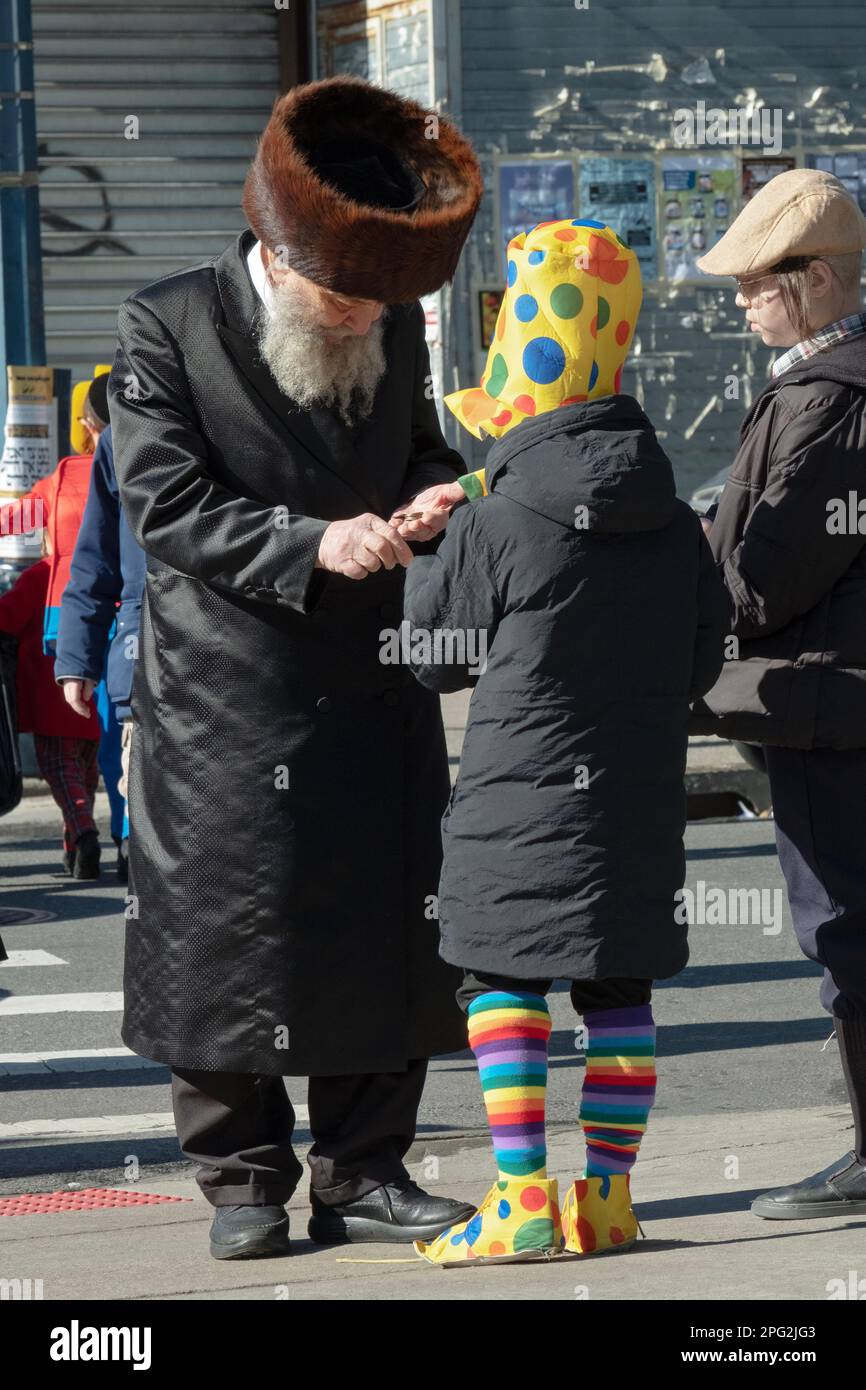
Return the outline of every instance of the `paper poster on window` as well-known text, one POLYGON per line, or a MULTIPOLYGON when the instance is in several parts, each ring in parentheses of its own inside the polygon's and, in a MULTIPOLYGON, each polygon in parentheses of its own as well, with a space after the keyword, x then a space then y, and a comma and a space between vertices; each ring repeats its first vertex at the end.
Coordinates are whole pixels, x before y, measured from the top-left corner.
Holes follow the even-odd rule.
POLYGON ((858 202, 861 209, 866 213, 866 153, 856 152, 841 154, 811 154, 806 156, 806 163, 808 167, 824 170, 835 175, 858 202))
POLYGON ((665 154, 661 162, 662 179, 659 194, 659 221, 663 247, 664 277, 673 282, 705 279, 696 264, 697 259, 718 242, 727 230, 735 215, 737 165, 735 157, 729 154, 705 155, 690 152, 686 154, 665 154))
MULTIPOLYGON (((0 498, 3 502, 25 497, 37 482, 53 470, 57 462, 58 424, 58 404, 55 392, 55 372, 49 367, 9 366, 7 370, 8 400, 2 456, 0 460, 0 498)), ((6 525, 0 526, 0 557, 38 559, 44 516, 40 505, 27 503, 6 525)))
POLYGON ((479 336, 478 348, 486 353, 492 343, 495 329, 502 301, 504 297, 504 289, 496 287, 478 290, 478 314, 479 336))
POLYGON ((650 159, 629 157, 588 156, 581 159, 579 170, 579 215, 603 222, 612 228, 637 255, 644 282, 658 279, 656 222, 655 165, 650 159))
POLYGON ((443 413, 442 407, 443 391, 443 356, 441 291, 436 291, 420 298, 425 317, 425 339, 429 353, 430 369, 429 389, 441 418, 443 413))
POLYGON ((499 162, 498 171, 500 246, 503 256, 510 240, 521 232, 527 232, 540 222, 559 220, 576 215, 576 207, 573 164, 571 160, 555 159, 526 159, 518 161, 499 162))
POLYGON ((747 202, 767 183, 779 173, 789 171, 795 167, 795 158, 781 156, 764 158, 744 158, 742 162, 741 175, 741 195, 743 204, 747 202))

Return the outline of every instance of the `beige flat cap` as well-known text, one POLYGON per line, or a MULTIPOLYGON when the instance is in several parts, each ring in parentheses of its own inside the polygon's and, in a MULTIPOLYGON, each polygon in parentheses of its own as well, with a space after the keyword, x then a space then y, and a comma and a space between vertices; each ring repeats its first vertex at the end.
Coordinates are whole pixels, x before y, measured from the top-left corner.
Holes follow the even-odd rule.
POLYGON ((837 178, 828 172, 815 169, 795 169, 778 174, 762 187, 745 206, 718 243, 696 262, 700 270, 709 275, 742 277, 767 271, 784 259, 792 256, 844 254, 866 248, 866 219, 857 204, 837 178))

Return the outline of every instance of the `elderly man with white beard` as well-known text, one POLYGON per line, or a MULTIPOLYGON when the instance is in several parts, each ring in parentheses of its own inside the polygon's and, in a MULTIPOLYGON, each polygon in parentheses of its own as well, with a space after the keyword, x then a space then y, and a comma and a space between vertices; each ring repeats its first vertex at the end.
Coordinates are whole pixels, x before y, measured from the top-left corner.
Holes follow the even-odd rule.
POLYGON ((132 707, 136 725, 129 776, 130 862, 122 1038, 135 1052, 169 1065, 179 1142, 215 1212, 209 1245, 215 1258, 245 1258, 289 1251, 288 1203, 303 1173, 292 1144, 296 1118, 283 1078, 308 1077, 312 1239, 319 1243, 430 1238, 472 1209, 415 1185, 406 1167, 429 1057, 465 1047, 454 973, 439 957, 436 913, 441 819, 450 789, 439 701, 382 656, 384 635, 401 625, 403 575, 416 547, 434 544, 447 512, 424 502, 452 486, 464 465, 443 438, 435 408, 420 298, 451 279, 483 191, 474 151, 452 124, 403 98, 354 78, 335 78, 293 89, 277 101, 247 178, 243 204, 250 227, 220 257, 151 284, 121 305, 110 397, 118 480, 125 514, 149 561, 132 707))

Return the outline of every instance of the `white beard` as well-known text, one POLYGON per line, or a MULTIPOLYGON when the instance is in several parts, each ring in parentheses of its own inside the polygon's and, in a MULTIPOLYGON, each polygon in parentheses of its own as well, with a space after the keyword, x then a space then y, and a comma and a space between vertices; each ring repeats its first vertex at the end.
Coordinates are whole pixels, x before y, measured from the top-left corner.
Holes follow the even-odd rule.
POLYGON ((364 335, 358 335, 345 328, 325 329, 311 321, 309 308, 302 294, 290 283, 276 286, 271 283, 272 313, 263 312, 256 325, 256 336, 260 354, 282 391, 304 408, 315 405, 336 406, 342 420, 348 427, 370 416, 378 386, 386 367, 383 339, 387 308, 364 335))

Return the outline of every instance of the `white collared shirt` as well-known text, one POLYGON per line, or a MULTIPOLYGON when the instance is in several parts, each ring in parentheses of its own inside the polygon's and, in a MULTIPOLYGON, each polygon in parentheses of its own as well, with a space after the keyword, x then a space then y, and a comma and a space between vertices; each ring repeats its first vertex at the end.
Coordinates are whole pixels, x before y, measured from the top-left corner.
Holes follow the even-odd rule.
POLYGON ((266 276, 266 269, 262 257, 262 243, 257 239, 247 257, 247 266, 254 287, 259 297, 269 313, 273 313, 273 290, 266 276))

